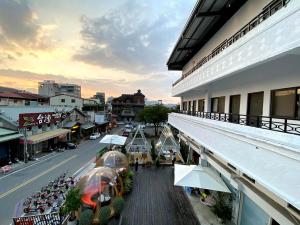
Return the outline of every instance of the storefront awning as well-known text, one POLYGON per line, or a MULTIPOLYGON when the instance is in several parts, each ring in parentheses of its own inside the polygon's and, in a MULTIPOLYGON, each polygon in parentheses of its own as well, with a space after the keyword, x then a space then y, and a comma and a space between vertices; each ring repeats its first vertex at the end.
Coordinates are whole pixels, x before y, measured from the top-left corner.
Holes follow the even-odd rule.
POLYGON ((199 166, 193 165, 183 165, 175 164, 175 168, 174 185, 177 186, 182 186, 199 188, 212 190, 217 191, 226 192, 230 192, 229 190, 222 179, 211 170, 210 168, 206 167, 199 166))
POLYGON ((14 134, 3 136, 0 137, 0 143, 8 141, 15 139, 17 139, 23 136, 22 134, 21 134, 18 133, 14 134))
POLYGON ((64 135, 70 132, 70 130, 66 129, 55 129, 57 130, 53 130, 49 131, 34 135, 27 137, 27 142, 30 144, 34 144, 57 137, 61 135, 64 135))
POLYGON ((88 130, 86 129, 90 129, 96 126, 92 123, 85 123, 81 125, 81 129, 88 130))
POLYGON ((64 128, 68 128, 69 129, 73 127, 79 123, 75 121, 76 122, 70 121, 68 122, 66 122, 63 126, 64 128))

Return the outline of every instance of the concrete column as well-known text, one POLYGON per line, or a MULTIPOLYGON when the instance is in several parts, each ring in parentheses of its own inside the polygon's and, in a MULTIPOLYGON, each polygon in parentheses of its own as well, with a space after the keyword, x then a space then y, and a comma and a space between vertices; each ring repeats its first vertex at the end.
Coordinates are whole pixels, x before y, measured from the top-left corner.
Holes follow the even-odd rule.
POLYGON ((204 111, 206 112, 210 112, 211 110, 211 92, 208 88, 205 92, 205 100, 204 111))
POLYGON ((264 90, 264 94, 263 107, 263 116, 270 116, 270 112, 271 98, 271 91, 269 90, 264 90))
POLYGON ((230 105, 230 95, 225 95, 225 106, 224 111, 225 113, 229 113, 230 105))
POLYGON ((241 93, 240 106, 240 114, 245 115, 247 114, 247 110, 248 94, 246 93, 241 93))

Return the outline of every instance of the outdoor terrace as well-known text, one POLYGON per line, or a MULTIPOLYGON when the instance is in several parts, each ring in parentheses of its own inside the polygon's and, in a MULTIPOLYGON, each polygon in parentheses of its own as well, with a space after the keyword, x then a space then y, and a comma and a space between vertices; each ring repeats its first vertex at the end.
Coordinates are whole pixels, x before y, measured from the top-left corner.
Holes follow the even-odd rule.
MULTIPOLYGON (((122 212, 123 217, 121 225, 165 225, 169 224, 176 225, 200 225, 194 213, 193 209, 182 188, 173 186, 174 176, 173 167, 162 167, 158 168, 152 167, 146 168, 140 167, 138 172, 135 173, 134 180, 134 186, 131 194, 127 197, 125 207, 123 213, 122 212)), ((117 225, 118 221, 111 221, 110 225, 117 225)))

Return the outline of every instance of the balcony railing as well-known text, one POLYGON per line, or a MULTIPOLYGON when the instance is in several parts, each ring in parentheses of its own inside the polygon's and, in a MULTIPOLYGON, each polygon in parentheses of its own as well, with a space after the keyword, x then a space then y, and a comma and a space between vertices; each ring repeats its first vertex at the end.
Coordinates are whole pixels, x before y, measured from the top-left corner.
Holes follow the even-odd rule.
POLYGON ((209 55, 204 57, 198 62, 187 72, 181 76, 178 80, 173 83, 173 87, 174 86, 206 63, 219 54, 228 47, 230 46, 257 26, 268 18, 274 14, 280 9, 287 5, 290 0, 273 0, 273 1, 263 8, 262 12, 255 17, 237 32, 229 38, 225 40, 214 49, 209 55))
POLYGON ((300 135, 300 119, 279 118, 263 116, 245 115, 229 113, 215 113, 209 112, 187 111, 178 111, 178 113, 183 114, 189 115, 202 118, 216 120, 224 122, 234 123, 264 129, 281 132, 297 135, 300 135))

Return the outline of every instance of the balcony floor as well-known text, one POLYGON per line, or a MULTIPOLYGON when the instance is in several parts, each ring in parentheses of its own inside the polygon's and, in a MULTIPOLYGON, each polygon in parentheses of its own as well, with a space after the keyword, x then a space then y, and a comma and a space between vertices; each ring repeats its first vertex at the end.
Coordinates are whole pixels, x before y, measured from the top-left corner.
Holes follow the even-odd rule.
POLYGON ((153 166, 148 168, 139 167, 139 171, 135 173, 134 182, 134 187, 132 193, 127 197, 124 211, 123 212, 123 218, 122 225, 165 225, 169 224, 176 225, 200 225, 194 213, 193 209, 182 188, 173 186, 174 174, 172 167, 161 167, 157 169, 153 166))

